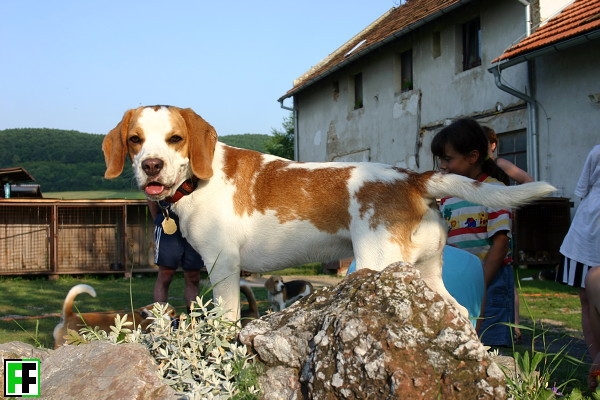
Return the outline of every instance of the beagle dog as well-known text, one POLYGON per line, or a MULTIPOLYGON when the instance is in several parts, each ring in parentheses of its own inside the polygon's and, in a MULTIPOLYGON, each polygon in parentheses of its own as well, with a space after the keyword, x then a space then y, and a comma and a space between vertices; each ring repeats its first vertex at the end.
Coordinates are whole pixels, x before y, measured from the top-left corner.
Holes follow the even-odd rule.
POLYGON ((102 141, 106 165, 105 178, 115 178, 121 174, 129 155, 137 183, 148 199, 165 203, 179 216, 181 233, 202 256, 206 264, 213 266, 209 277, 214 287, 213 296, 222 298, 229 319, 238 321, 240 310, 240 270, 261 273, 306 263, 356 257, 357 269, 366 268, 381 270, 399 260, 415 265, 427 285, 460 310, 467 319, 467 313, 445 289, 441 278, 442 251, 446 242, 447 226, 437 210, 436 198, 453 196, 494 208, 513 208, 552 193, 556 188, 543 181, 508 187, 481 183, 462 176, 431 171, 421 173, 376 163, 322 162, 297 162, 254 151, 232 147, 218 142, 216 130, 193 110, 169 106, 145 106, 129 110, 102 141))
POLYGON ((272 305, 273 311, 281 311, 296 301, 306 296, 310 295, 313 291, 313 287, 311 283, 305 280, 293 280, 288 282, 284 282, 282 277, 277 275, 271 275, 266 281, 264 285, 268 293, 268 298, 272 305))
MULTIPOLYGON (((55 344, 54 348, 57 348, 67 342, 65 338, 69 330, 74 330, 78 331, 85 326, 93 328, 98 327, 106 332, 110 332, 110 327, 115 325, 115 317, 121 314, 111 312, 105 313, 98 312, 82 313, 74 313, 72 308, 75 298, 82 293, 86 293, 92 297, 96 297, 96 293, 93 287, 85 284, 78 284, 71 288, 64 301, 62 310, 61 321, 54 329, 53 334, 55 344)), ((155 304, 151 304, 147 306, 138 309, 133 313, 127 313, 127 321, 134 322, 136 327, 141 326, 142 330, 146 330, 153 320, 151 311, 155 304)), ((167 309, 168 311, 167 316, 170 320, 174 320, 176 316, 175 310, 172 306, 168 305, 167 309)))

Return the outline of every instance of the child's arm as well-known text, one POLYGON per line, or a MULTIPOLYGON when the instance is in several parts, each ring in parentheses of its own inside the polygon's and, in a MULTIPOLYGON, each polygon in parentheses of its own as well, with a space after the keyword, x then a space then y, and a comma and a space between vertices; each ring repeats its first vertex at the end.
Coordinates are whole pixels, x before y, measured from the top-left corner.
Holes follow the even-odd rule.
POLYGON ((507 231, 499 231, 491 237, 492 244, 483 262, 485 287, 487 287, 492 281, 499 270, 503 265, 503 263, 509 249, 509 239, 507 235, 507 231))

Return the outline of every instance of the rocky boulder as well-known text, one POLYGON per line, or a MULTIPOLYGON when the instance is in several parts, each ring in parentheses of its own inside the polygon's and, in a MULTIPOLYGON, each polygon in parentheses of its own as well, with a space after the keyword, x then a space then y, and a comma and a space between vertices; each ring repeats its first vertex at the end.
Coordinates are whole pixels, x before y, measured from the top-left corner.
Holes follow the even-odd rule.
POLYGON ((16 342, 0 344, 0 359, 39 358, 41 361, 41 398, 50 400, 79 399, 177 399, 178 397, 172 388, 167 385, 157 373, 156 363, 144 346, 137 344, 113 344, 97 341, 89 344, 76 346, 64 346, 54 350, 37 349, 27 344, 16 342))
POLYGON ((462 317, 455 308, 426 286, 416 269, 406 263, 396 263, 379 272, 364 269, 350 275, 337 286, 321 289, 281 312, 270 314, 248 324, 240 333, 240 340, 254 351, 267 368, 261 382, 265 399, 347 399, 366 398, 389 399, 506 399, 504 376, 480 342, 470 322, 462 317))

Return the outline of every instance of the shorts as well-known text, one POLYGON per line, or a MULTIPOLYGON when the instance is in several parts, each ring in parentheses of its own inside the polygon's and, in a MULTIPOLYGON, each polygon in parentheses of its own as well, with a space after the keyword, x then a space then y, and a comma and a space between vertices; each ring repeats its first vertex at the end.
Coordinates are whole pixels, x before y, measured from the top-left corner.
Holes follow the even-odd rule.
POLYGON ((556 281, 574 287, 581 288, 585 288, 585 280, 587 273, 593 266, 590 266, 572 259, 561 254, 561 260, 556 277, 556 281))
POLYGON ((154 220, 155 228, 154 232, 155 246, 155 258, 154 262, 159 266, 171 269, 176 269, 180 267, 184 270, 206 270, 203 260, 199 253, 192 247, 182 235, 180 230, 177 216, 171 212, 170 217, 174 219, 178 227, 177 231, 171 235, 167 234, 163 231, 161 223, 165 218, 160 212, 154 220))

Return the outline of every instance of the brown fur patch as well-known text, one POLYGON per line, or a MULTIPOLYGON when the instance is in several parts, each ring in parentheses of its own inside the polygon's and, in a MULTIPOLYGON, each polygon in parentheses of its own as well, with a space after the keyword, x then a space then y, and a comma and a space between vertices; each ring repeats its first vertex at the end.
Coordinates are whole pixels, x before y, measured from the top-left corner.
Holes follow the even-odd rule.
POLYGON ((348 229, 350 222, 349 206, 350 202, 347 184, 353 167, 309 169, 301 168, 287 168, 292 161, 280 160, 270 161, 263 165, 263 154, 240 149, 225 147, 224 174, 235 184, 234 204, 236 215, 251 215, 256 211, 264 214, 269 210, 273 210, 281 223, 297 220, 308 220, 321 231, 334 233, 342 229, 348 229))
POLYGON ((428 207, 428 202, 424 201, 425 185, 429 175, 421 175, 395 167, 398 172, 407 174, 405 179, 399 179, 393 182, 374 181, 365 183, 355 195, 360 205, 359 210, 360 216, 364 217, 367 212, 372 212, 369 223, 370 228, 374 230, 380 225, 384 226, 391 234, 397 244, 408 254, 412 248, 411 239, 412 234, 421 221, 428 207))

